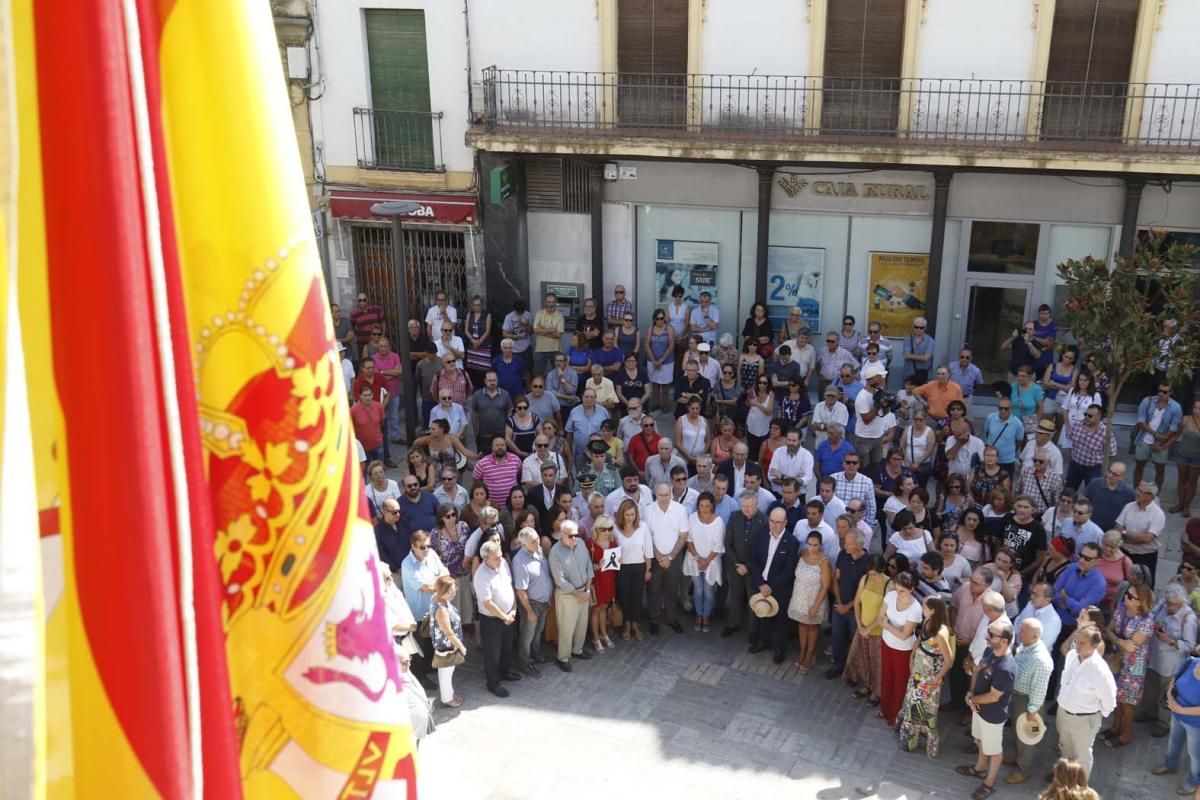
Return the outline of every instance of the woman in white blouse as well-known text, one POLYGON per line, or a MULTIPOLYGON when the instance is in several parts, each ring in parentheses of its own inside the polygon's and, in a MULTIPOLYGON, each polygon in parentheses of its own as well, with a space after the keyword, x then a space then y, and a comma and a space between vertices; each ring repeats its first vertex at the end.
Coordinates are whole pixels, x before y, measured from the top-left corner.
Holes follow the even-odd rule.
POLYGON ((722 554, 724 550, 724 524, 721 518, 715 514, 715 499, 712 493, 705 491, 700 494, 697 501, 697 510, 689 516, 689 531, 687 541, 687 550, 682 569, 684 575, 692 577, 694 593, 695 619, 694 630, 709 632, 711 615, 714 605, 716 589, 722 582, 722 554))
POLYGON ((888 539, 884 554, 885 559, 889 559, 897 552, 904 554, 914 565, 926 551, 933 550, 933 538, 930 532, 917 526, 913 513, 908 510, 898 511, 893 520, 895 531, 888 539))
POLYGON ((701 416, 701 402, 699 398, 694 397, 688 402, 686 414, 678 418, 675 425, 675 441, 677 449, 687 462, 689 474, 696 474, 695 464, 697 458, 707 454, 709 435, 708 420, 701 416))
POLYGON ((1086 410, 1091 405, 1103 405, 1103 397, 1096 391, 1092 374, 1080 369, 1075 376, 1074 385, 1065 395, 1058 410, 1060 421, 1059 446, 1062 451, 1069 451, 1072 447, 1070 436, 1071 427, 1083 421, 1086 410))
POLYGON ((880 706, 875 713, 886 721, 889 727, 893 725, 899 712, 908 683, 911 652, 918 642, 915 632, 923 617, 921 605, 913 595, 914 582, 910 572, 901 572, 893 579, 890 590, 885 595, 877 622, 882 626, 880 706))
POLYGON ((748 390, 746 395, 748 411, 746 422, 747 437, 751 455, 754 459, 759 456, 763 442, 770 432, 770 426, 775 407, 774 394, 770 387, 770 378, 761 373, 756 380, 755 386, 748 390))
POLYGON ((622 639, 628 641, 632 635, 639 641, 644 640, 640 625, 644 584, 650 582, 653 551, 651 536, 648 528, 640 519, 640 510, 634 500, 626 499, 619 505, 616 516, 615 542, 621 549, 621 567, 617 577, 617 598, 624 615, 622 639))
POLYGON ((894 530, 893 521, 896 514, 908 508, 910 495, 915 487, 915 481, 913 477, 905 476, 897 479, 893 493, 884 504, 884 512, 887 525, 886 530, 894 530))
POLYGON ((915 476, 917 485, 924 486, 928 481, 932 473, 934 457, 937 451, 935 433, 927 424, 928 418, 925 410, 918 410, 913 417, 913 424, 901 433, 900 448, 903 452, 905 467, 915 476))
POLYGON ((366 489, 367 498, 371 501, 374 518, 373 522, 377 523, 381 518, 383 503, 388 498, 399 500, 401 496, 401 491, 396 481, 388 478, 386 474, 385 466, 382 461, 374 460, 367 467, 366 471, 368 478, 366 489))

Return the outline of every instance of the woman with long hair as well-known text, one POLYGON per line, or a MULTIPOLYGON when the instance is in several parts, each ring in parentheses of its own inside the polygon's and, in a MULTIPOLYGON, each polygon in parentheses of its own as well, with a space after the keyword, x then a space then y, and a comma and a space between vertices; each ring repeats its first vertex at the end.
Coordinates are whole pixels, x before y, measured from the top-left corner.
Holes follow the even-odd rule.
POLYGON ((414 446, 407 449, 406 458, 408 473, 419 480, 422 490, 431 491, 436 488, 437 480, 440 470, 432 466, 423 447, 414 446))
POLYGON ((471 298, 470 309, 464 320, 463 329, 465 336, 467 370, 474 386, 483 387, 486 373, 492 369, 492 314, 484 308, 482 299, 478 294, 471 298))
POLYGON ((866 699, 869 706, 878 706, 880 702, 881 660, 881 645, 882 626, 879 620, 880 611, 891 580, 888 574, 887 564, 881 555, 873 555, 869 557, 867 572, 859 581, 854 600, 856 635, 854 646, 855 670, 862 683, 852 694, 857 699, 866 699))
POLYGON ((884 517, 886 522, 886 532, 894 530, 892 523, 896 514, 900 511, 907 509, 909 504, 909 498, 915 486, 914 478, 910 476, 903 476, 896 480, 892 494, 887 499, 883 506, 884 517))
POLYGON ((556 419, 542 419, 541 430, 547 441, 549 453, 558 455, 562 461, 566 471, 559 474, 572 474, 572 448, 566 446, 566 442, 562 428, 556 419))
POLYGON ((413 444, 417 447, 427 447, 437 475, 446 466, 459 470, 466 464, 467 459, 478 459, 478 454, 466 447, 458 437, 450 433, 449 423, 443 419, 431 420, 429 434, 417 438, 413 444))
POLYGON ((984 540, 985 532, 983 525, 984 519, 981 509, 977 506, 970 506, 962 512, 955 530, 960 543, 959 552, 969 562, 972 569, 990 560, 991 554, 984 540))
POLYGON ((774 410, 774 394, 770 387, 770 379, 764 374, 757 378, 755 386, 746 392, 747 415, 746 424, 748 446, 752 458, 761 458, 762 447, 769 434, 774 410))
POLYGON ((682 569, 684 576, 692 577, 695 614, 694 631, 710 632, 711 618, 717 588, 722 584, 723 570, 721 557, 724 551, 725 527, 723 521, 715 512, 715 496, 706 490, 699 495, 695 512, 690 515, 686 551, 682 569))
POLYGON ((462 521, 453 505, 444 504, 438 507, 436 514, 437 525, 431 533, 431 545, 452 577, 458 584, 456 603, 463 625, 471 625, 475 617, 470 572, 466 557, 466 545, 471 531, 466 522, 462 521))
POLYGON ((1060 428, 1059 445, 1066 461, 1067 451, 1073 448, 1070 436, 1071 428, 1083 421, 1087 408, 1094 404, 1101 405, 1103 398, 1095 388, 1094 376, 1085 369, 1080 369, 1076 374, 1074 384, 1060 398, 1058 412, 1060 428))
POLYGON ((368 463, 366 470, 367 481, 365 492, 374 513, 373 523, 382 520, 383 502, 390 498, 398 501, 402 493, 396 481, 387 477, 385 464, 380 460, 374 460, 368 463))
POLYGON ((737 378, 737 371, 735 365, 726 364, 721 366, 721 377, 712 388, 710 395, 718 419, 732 421, 740 415, 739 402, 743 390, 737 378))
MULTIPOLYGON (((444 575, 436 579, 430 605, 430 629, 434 658, 451 655, 456 652, 463 657, 468 650, 462 638, 463 630, 460 615, 455 601, 459 584, 452 576, 444 575)), ((445 708, 456 708, 462 705, 463 699, 454 693, 453 682, 454 666, 437 667, 437 673, 440 705, 445 708)))
POLYGON ((909 667, 912 649, 917 645, 917 631, 924 618, 921 603, 915 598, 913 590, 914 582, 911 573, 904 571, 896 574, 882 604, 877 622, 882 628, 881 659, 881 705, 875 713, 891 727, 895 724, 909 680, 909 667))
POLYGON ((1121 658, 1121 669, 1117 679, 1116 708, 1113 721, 1108 730, 1101 735, 1107 748, 1114 749, 1131 743, 1135 711, 1142 698, 1148 665, 1150 640, 1154 633, 1154 618, 1153 614, 1154 594, 1148 585, 1132 587, 1115 611, 1104 633, 1105 638, 1121 658))
POLYGON ((971 505, 972 501, 967 492, 967 483, 965 475, 950 473, 947 478, 945 491, 938 500, 938 512, 943 531, 954 531, 957 526, 958 520, 965 509, 971 505))
POLYGON ((758 463, 766 470, 770 465, 773 454, 786 446, 786 434, 791 428, 786 421, 779 418, 775 418, 770 421, 767 437, 763 441, 757 453, 752 450, 750 455, 752 459, 757 458, 758 463))
POLYGON ((815 661, 820 628, 826 618, 826 599, 832 584, 832 570, 822 548, 822 535, 817 531, 811 531, 807 536, 805 547, 795 569, 793 591, 787 611, 788 617, 798 623, 799 639, 799 651, 794 664, 800 674, 807 674, 815 661))
POLYGON ((787 394, 779 402, 779 416, 788 422, 791 427, 800 432, 802 441, 805 435, 805 429, 811 420, 812 412, 812 407, 802 379, 798 377, 791 377, 788 382, 787 394))
POLYGON ((513 413, 507 418, 505 437, 509 449, 523 459, 534 452, 534 442, 539 432, 541 420, 538 416, 530 410, 530 404, 525 395, 517 395, 513 400, 513 413))
POLYGON ((686 413, 678 418, 675 424, 674 439, 677 451, 686 461, 689 475, 696 474, 696 459, 707 454, 709 447, 709 421, 701 415, 702 402, 698 397, 689 398, 686 413))
POLYGON ((774 325, 768 315, 767 308, 763 302, 757 301, 752 305, 749 316, 744 324, 741 334, 744 338, 756 340, 759 346, 758 351, 765 357, 769 357, 770 352, 763 352, 764 348, 773 349, 774 325))
POLYGON ((976 505, 983 505, 989 502, 994 491, 998 488, 1005 490, 1011 490, 1011 474, 998 463, 998 450, 994 446, 985 445, 982 463, 973 471, 970 481, 970 491, 976 505))
POLYGON ((738 362, 738 369, 739 381, 742 389, 748 391, 755 387, 760 376, 765 376, 765 362, 759 351, 759 342, 754 338, 747 338, 743 345, 743 350, 738 362))
POLYGON ((601 515, 594 520, 591 537, 585 542, 592 560, 594 569, 593 588, 595 602, 591 609, 590 622, 594 649, 598 652, 615 646, 608 634, 607 612, 616 595, 617 571, 602 569, 605 551, 615 547, 615 524, 613 519, 606 515, 601 515))
POLYGON ((1044 396, 1043 409, 1046 414, 1054 414, 1057 422, 1061 423, 1057 413, 1067 393, 1073 388, 1080 369, 1077 363, 1078 355, 1078 348, 1072 345, 1061 348, 1058 361, 1047 365, 1043 371, 1042 384, 1044 396))
POLYGON ((650 581, 653 550, 650 532, 645 523, 641 520, 638 505, 633 500, 625 499, 618 507, 615 523, 615 542, 621 549, 621 566, 617 578, 617 598, 624 615, 622 639, 629 642, 631 634, 639 641, 644 640, 640 624, 643 606, 642 600, 645 590, 645 584, 650 581))
POLYGON ((911 753, 919 748, 923 739, 928 758, 936 758, 939 749, 938 716, 942 683, 954 660, 954 654, 951 648, 949 619, 946 601, 939 595, 935 594, 926 598, 922 605, 923 620, 920 629, 919 642, 911 651, 909 683, 896 728, 901 749, 911 753))
POLYGON ((1037 795, 1037 800, 1101 800, 1101 796, 1093 789, 1089 787, 1087 774, 1077 759, 1059 757, 1054 765, 1051 783, 1037 795))
POLYGON ((474 483, 470 489, 468 503, 459 511, 459 518, 467 523, 472 530, 480 526, 483 510, 490 505, 486 487, 481 483, 474 483))
POLYGON ((1178 473, 1178 500, 1175 506, 1169 509, 1169 513, 1180 513, 1183 518, 1191 517, 1191 506, 1197 491, 1197 486, 1200 481, 1200 400, 1195 400, 1192 405, 1190 414, 1182 419, 1175 449, 1175 457, 1178 473))
POLYGON ((1021 365, 1016 374, 1017 380, 1012 386, 1010 398, 1013 406, 1013 415, 1021 421, 1027 438, 1031 439, 1035 436, 1037 424, 1043 413, 1044 396, 1042 388, 1033 381, 1033 369, 1027 365, 1021 365))
POLYGON ((641 334, 636 324, 636 320, 632 311, 626 311, 623 317, 621 326, 616 329, 616 347, 626 356, 632 353, 636 355, 640 352, 641 334))
MULTIPOLYGON (((670 395, 674 380, 675 344, 675 333, 671 326, 667 324, 666 312, 661 309, 655 309, 652 316, 652 324, 645 338, 645 351, 647 371, 650 382, 650 401, 660 412, 673 408, 670 395)), ((643 410, 648 412, 652 410, 647 403, 643 410)))
POLYGON ((925 486, 932 474, 937 450, 937 438, 933 429, 928 424, 928 413, 923 410, 916 410, 912 417, 912 425, 900 432, 900 448, 902 452, 904 467, 916 477, 917 485, 925 486))
POLYGON ((710 449, 715 467, 732 458, 733 449, 739 440, 736 435, 736 427, 734 421, 728 417, 721 417, 718 426, 718 435, 713 438, 710 449))

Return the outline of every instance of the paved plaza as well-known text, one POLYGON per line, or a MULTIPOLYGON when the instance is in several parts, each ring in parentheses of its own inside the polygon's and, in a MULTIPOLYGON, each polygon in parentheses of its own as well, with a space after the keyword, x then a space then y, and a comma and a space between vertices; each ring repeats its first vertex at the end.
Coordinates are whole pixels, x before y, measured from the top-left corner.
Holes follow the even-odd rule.
MULTIPOLYGON (((782 666, 773 665, 769 652, 747 654, 744 630, 729 639, 719 639, 720 618, 709 635, 691 631, 688 614, 680 614, 686 632, 680 636, 667 629, 640 642, 615 640, 616 647, 587 661, 573 660, 574 671, 566 675, 547 663, 540 676, 508 685, 513 695, 502 701, 487 693, 477 652, 455 674, 455 687, 466 703, 458 710, 434 709, 438 728, 420 749, 422 795, 468 800, 578 800, 628 798, 761 800, 772 796, 828 800, 863 797, 858 787, 873 787, 878 798, 967 798, 980 781, 956 775, 954 767, 975 760, 961 750, 969 741, 954 712, 941 714, 941 753, 937 759, 900 751, 893 733, 839 681, 825 681, 821 674, 829 662, 823 657, 808 675, 799 675, 791 665, 795 643, 782 666)), ((1151 777, 1148 770, 1161 762, 1166 740, 1149 737, 1149 725, 1138 723, 1131 745, 1112 751, 1097 742, 1092 784, 1106 800, 1160 800, 1175 796, 1180 776, 1151 777)), ((1040 747, 1030 782, 1013 788, 1002 781, 1011 768, 1003 767, 995 798, 1033 798, 1054 761, 1055 734, 1052 728, 1040 747)), ((1160 588, 1177 569, 1182 518, 1169 514, 1165 548, 1159 564, 1160 588)), ((1174 500, 1173 474, 1164 493, 1169 503, 1174 500)), ((1010 729, 1004 734, 1010 751, 1014 740, 1010 729)))

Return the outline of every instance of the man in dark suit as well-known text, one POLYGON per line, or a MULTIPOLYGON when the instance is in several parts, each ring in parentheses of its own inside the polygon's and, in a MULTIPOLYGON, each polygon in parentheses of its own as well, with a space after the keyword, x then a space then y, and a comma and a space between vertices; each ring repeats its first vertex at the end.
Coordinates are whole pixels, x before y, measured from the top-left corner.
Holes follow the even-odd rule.
MULTIPOLYGON (((729 493, 735 497, 739 497, 744 488, 744 481, 747 474, 762 476, 762 470, 758 464, 749 460, 749 446, 744 442, 739 441, 734 445, 732 457, 721 463, 717 470, 718 474, 725 475, 729 480, 729 493)), ((761 509, 765 514, 766 508, 761 509)))
POLYGON ((552 527, 552 512, 555 508, 557 496, 559 490, 557 465, 553 460, 543 464, 541 468, 541 483, 526 492, 526 506, 539 514, 539 528, 548 534, 552 527))
POLYGON ((772 617, 752 618, 750 653, 757 653, 769 647, 773 649, 773 661, 777 664, 782 663, 788 633, 793 626, 786 612, 793 586, 795 569, 799 558, 799 543, 786 529, 787 517, 785 509, 777 508, 769 513, 767 533, 761 533, 754 539, 751 560, 751 577, 759 592, 766 596, 774 597, 778 604, 778 612, 772 617))
POLYGON ((747 613, 749 597, 757 591, 755 581, 751 573, 751 559, 754 541, 761 535, 768 535, 767 517, 758 507, 757 494, 745 491, 740 499, 740 509, 732 513, 725 532, 725 546, 723 555, 725 584, 729 587, 727 622, 721 633, 721 638, 727 638, 740 628, 747 613))

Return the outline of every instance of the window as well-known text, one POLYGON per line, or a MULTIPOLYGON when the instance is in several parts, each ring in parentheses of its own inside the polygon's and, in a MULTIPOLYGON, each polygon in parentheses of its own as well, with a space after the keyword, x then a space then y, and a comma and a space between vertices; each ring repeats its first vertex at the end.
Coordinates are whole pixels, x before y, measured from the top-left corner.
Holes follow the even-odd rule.
POLYGON ((971 223, 968 272, 1016 275, 1033 275, 1036 269, 1040 228, 1038 224, 981 221, 971 223))
POLYGON ((424 12, 419 10, 370 9, 364 11, 369 75, 372 102, 370 131, 373 138, 375 166, 397 169, 431 170, 435 167, 424 12))
POLYGON ((1115 140, 1121 137, 1140 0, 1058 0, 1055 9, 1043 109, 1042 131, 1044 138, 1095 141, 1115 140))
POLYGON ((688 55, 688 0, 619 0, 617 20, 618 113, 621 124, 627 126, 686 127, 686 98, 688 55))
POLYGON ((829 133, 853 132, 894 135, 898 121, 900 77, 902 59, 905 0, 838 0, 829 3, 827 13, 822 110, 822 129, 829 133))

